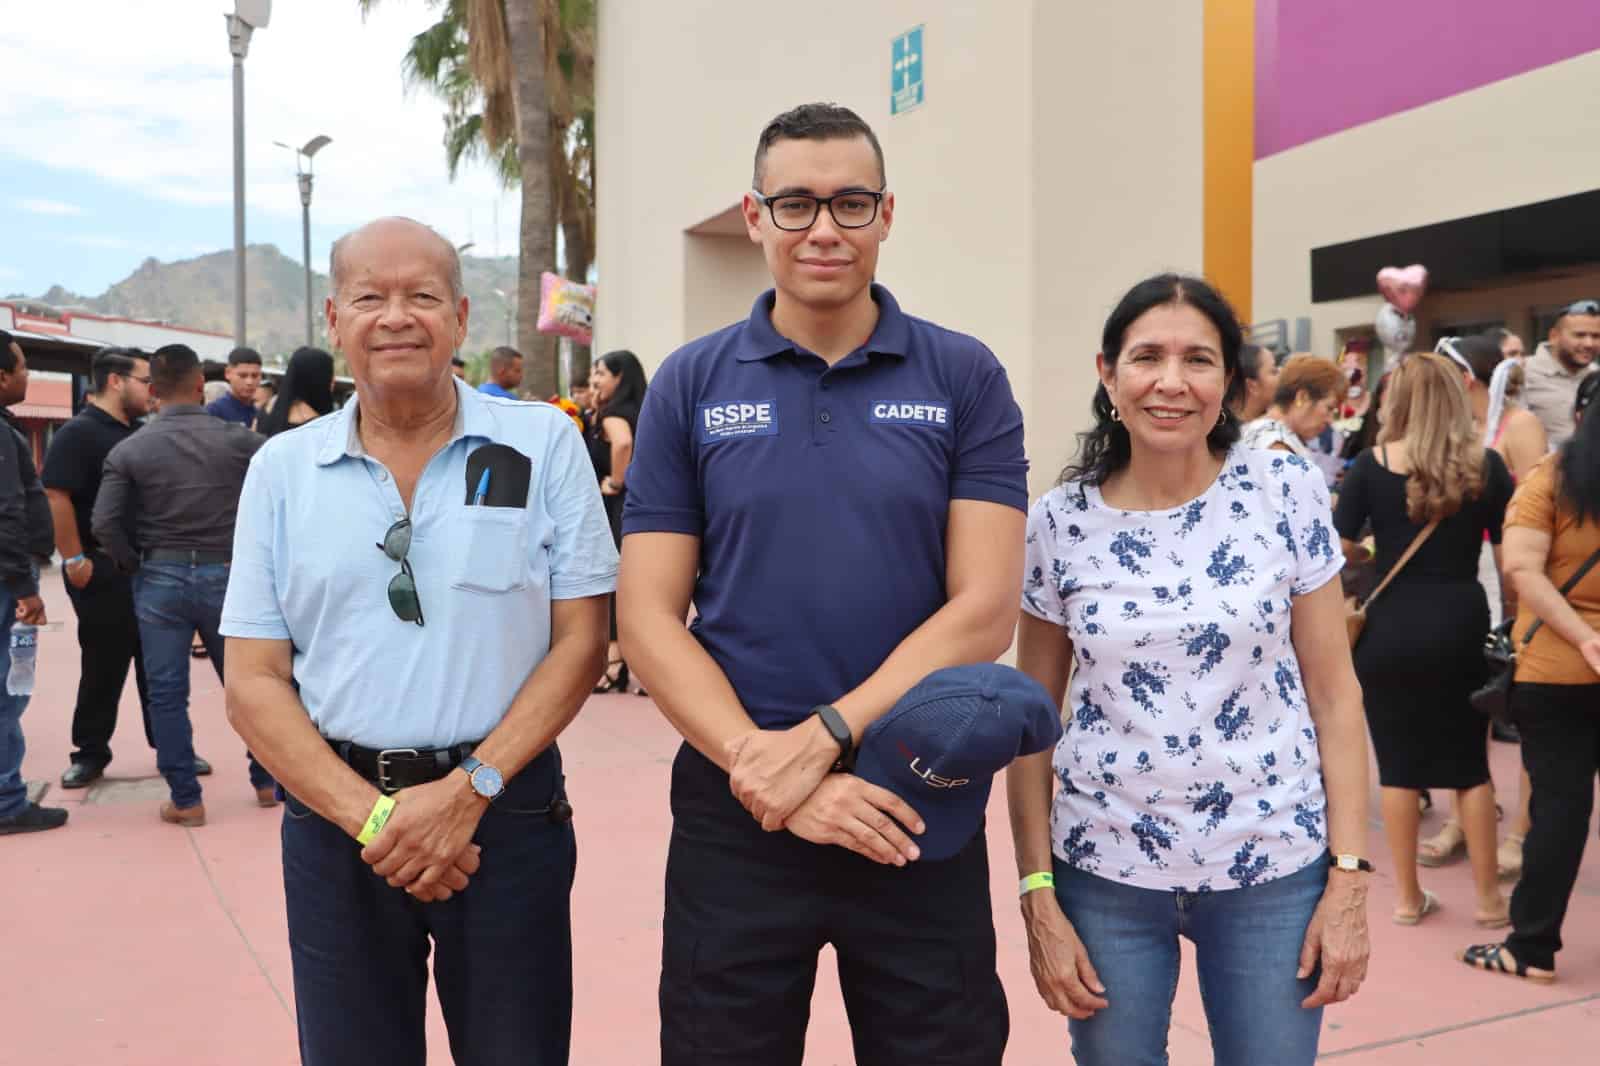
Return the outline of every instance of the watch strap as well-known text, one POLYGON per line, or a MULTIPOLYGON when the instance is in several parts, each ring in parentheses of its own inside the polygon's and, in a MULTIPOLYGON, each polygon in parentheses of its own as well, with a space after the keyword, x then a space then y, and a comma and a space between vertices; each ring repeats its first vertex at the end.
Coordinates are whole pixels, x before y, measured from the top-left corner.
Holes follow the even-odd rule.
POLYGON ((1357 855, 1340 853, 1342 854, 1330 854, 1329 859, 1330 866, 1341 869, 1351 869, 1352 865, 1357 872, 1375 873, 1375 866, 1368 860, 1357 855))
POLYGON ((812 714, 820 719, 824 727, 832 738, 840 746, 840 755, 834 765, 834 770, 850 770, 854 764, 854 740, 850 727, 838 710, 830 705, 821 705, 813 709, 812 714))

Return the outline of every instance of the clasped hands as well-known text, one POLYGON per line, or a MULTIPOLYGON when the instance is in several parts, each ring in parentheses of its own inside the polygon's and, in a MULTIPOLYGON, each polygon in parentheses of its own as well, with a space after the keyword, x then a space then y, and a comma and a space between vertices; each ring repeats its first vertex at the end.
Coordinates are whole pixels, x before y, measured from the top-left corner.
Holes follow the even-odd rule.
POLYGON ((839 747, 817 718, 813 717, 785 730, 753 730, 728 743, 730 789, 744 807, 769 833, 785 829, 812 843, 839 845, 882 864, 902 866, 919 858, 921 852, 909 834, 920 834, 925 826, 915 811, 894 793, 849 774, 830 772, 839 755, 839 747))
POLYGON ((421 902, 443 901, 464 890, 481 864, 481 847, 471 841, 489 801, 477 796, 466 777, 453 772, 442 779, 395 793, 395 808, 381 832, 360 852, 363 860, 392 887, 401 888, 421 902))

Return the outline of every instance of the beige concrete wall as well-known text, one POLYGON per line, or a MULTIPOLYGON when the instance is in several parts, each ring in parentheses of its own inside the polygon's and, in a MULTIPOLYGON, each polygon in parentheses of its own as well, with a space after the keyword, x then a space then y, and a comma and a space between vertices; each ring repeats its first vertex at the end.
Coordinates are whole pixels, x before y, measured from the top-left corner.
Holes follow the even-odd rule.
POLYGON ((1027 139, 1030 0, 923 3, 912 0, 817 0, 798 19, 778 17, 795 9, 763 0, 688 0, 663 5, 643 0, 600 0, 598 100, 598 345, 632 347, 651 368, 681 343, 705 331, 712 311, 731 312, 718 326, 748 312, 749 299, 727 294, 725 308, 684 270, 718 248, 709 266, 747 276, 725 245, 691 249, 685 231, 727 211, 749 186, 755 140, 769 118, 795 104, 824 98, 852 107, 872 124, 882 142, 899 213, 878 273, 908 311, 975 334, 1008 359, 1028 349, 1025 278, 1029 264, 1028 190, 1018 179, 1027 139), (922 24, 928 85, 924 107, 899 117, 889 115, 890 48, 893 36, 922 24))
MULTIPOLYGON (((1600 109, 1588 106, 1600 81, 1600 53, 1592 53, 1327 137, 1257 162, 1255 167, 1254 298, 1256 319, 1312 317, 1314 350, 1333 355, 1335 330, 1371 323, 1382 301, 1376 296, 1312 305, 1310 298, 1310 248, 1572 194, 1595 186, 1595 145, 1600 142, 1600 109)), ((1507 307, 1538 294, 1482 292, 1432 295, 1419 311, 1419 328, 1436 314, 1470 314, 1473 307, 1507 307)), ((1577 293, 1556 285, 1551 292, 1577 293)))
POLYGON ((1032 353, 1028 376, 1013 383, 1025 394, 1032 488, 1036 496, 1051 485, 1075 448, 1075 434, 1089 424, 1089 404, 1097 381, 1094 362, 1105 318, 1124 292, 1140 279, 1163 270, 1201 273, 1203 256, 1203 182, 1202 5, 1192 0, 1137 0, 1125 3, 1070 4, 1045 1, 1038 4, 1032 42, 1034 75, 1031 174, 1034 240, 1030 268, 1032 353))
POLYGON ((1113 5, 1050 0, 815 0, 798 20, 781 20, 782 4, 748 0, 601 0, 599 11, 598 273, 597 346, 633 348, 651 368, 682 342, 746 315, 753 290, 767 285, 758 253, 741 254, 738 223, 727 214, 748 185, 755 138, 770 117, 799 102, 829 98, 858 110, 881 137, 898 214, 878 272, 907 311, 982 338, 1006 365, 1026 418, 1034 493, 1052 484, 1086 421, 1100 327, 1114 302, 1135 280, 1162 269, 1200 270, 1202 260, 1202 6, 1193 0, 1134 0, 1113 5), (889 115, 890 48, 895 34, 923 25, 927 97, 923 107, 898 117, 889 115))

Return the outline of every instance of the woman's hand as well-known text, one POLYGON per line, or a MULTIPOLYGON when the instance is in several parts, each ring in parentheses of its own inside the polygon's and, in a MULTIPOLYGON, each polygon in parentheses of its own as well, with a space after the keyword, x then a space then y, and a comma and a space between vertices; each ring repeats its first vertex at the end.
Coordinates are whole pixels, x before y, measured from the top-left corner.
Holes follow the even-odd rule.
POLYGON ((1030 968, 1040 995, 1049 1008, 1074 1020, 1085 1020, 1110 1004, 1104 997, 1105 989, 1088 957, 1085 947, 1051 891, 1040 889, 1023 895, 1021 906, 1029 943, 1030 968))
POLYGON ((1348 1000, 1355 994, 1366 977, 1370 951, 1370 940, 1367 919, 1367 874, 1332 870, 1326 888, 1309 924, 1301 954, 1298 979, 1307 979, 1315 972, 1320 960, 1321 974, 1317 988, 1301 1004, 1308 1009, 1348 1000))
POLYGON ((1600 676, 1600 634, 1579 644, 1579 649, 1591 670, 1600 676))

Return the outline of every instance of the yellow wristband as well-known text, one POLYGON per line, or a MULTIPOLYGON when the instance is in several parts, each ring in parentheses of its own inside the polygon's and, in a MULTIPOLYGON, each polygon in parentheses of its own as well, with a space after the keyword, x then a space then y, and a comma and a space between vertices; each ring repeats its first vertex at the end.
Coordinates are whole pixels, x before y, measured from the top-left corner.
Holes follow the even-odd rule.
POLYGON ((1024 896, 1036 890, 1046 888, 1054 889, 1054 877, 1052 872, 1037 872, 1026 876, 1021 879, 1019 889, 1019 896, 1024 896))
POLYGON ((395 801, 387 795, 380 795, 375 803, 363 828, 356 838, 358 843, 362 845, 369 844, 385 826, 395 807, 395 801))

